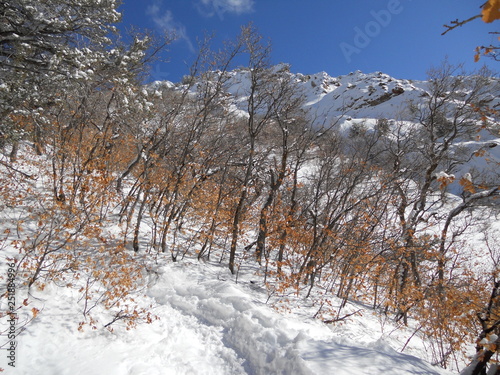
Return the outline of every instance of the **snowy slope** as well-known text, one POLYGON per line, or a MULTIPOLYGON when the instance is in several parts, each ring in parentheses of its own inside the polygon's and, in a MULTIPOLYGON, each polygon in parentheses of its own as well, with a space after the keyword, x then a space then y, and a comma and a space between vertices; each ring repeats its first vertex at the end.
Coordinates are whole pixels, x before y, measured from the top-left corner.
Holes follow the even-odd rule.
MULTIPOLYGON (((289 73, 290 77, 296 84, 305 99, 305 108, 310 110, 317 119, 318 123, 324 123, 325 119, 330 120, 341 115, 358 118, 393 118, 404 106, 409 100, 416 100, 426 94, 426 83, 419 81, 399 80, 381 72, 367 74, 357 71, 344 76, 333 77, 324 72, 317 73, 312 75, 295 74, 289 73)), ((227 73, 230 77, 227 91, 236 98, 236 102, 242 105, 240 109, 245 109, 245 95, 248 91, 249 83, 249 73, 245 69, 227 73)))
MULTIPOLYGON (((357 70, 346 75, 334 77, 325 72, 321 72, 309 75, 289 73, 290 79, 295 82, 300 92, 305 98, 305 108, 311 111, 318 124, 324 124, 339 116, 346 118, 367 119, 377 119, 382 118, 406 120, 404 110, 410 102, 420 102, 428 95, 429 85, 428 81, 420 81, 394 78, 382 72, 366 73, 357 70)), ((241 106, 241 110, 246 110, 245 94, 248 90, 250 84, 248 71, 243 69, 229 72, 228 91, 241 106)), ((490 95, 486 99, 491 108, 500 108, 500 98, 490 95)), ((492 79, 490 85, 498 85, 498 80, 492 79)), ((287 67, 278 65, 277 69, 287 67)))
POLYGON ((266 303, 267 295, 263 289, 250 282, 251 274, 241 275, 238 284, 225 269, 217 265, 191 262, 174 264, 160 261, 151 287, 142 298, 144 304, 153 303, 153 312, 160 318, 149 325, 144 324, 129 332, 116 323, 113 333, 105 329, 77 331, 78 322, 81 318, 75 309, 77 296, 68 289, 50 286, 43 292, 35 292, 33 305, 42 311, 19 338, 16 371, 7 368, 2 355, 0 364, 9 374, 100 375, 211 374, 215 375, 254 374, 346 374, 450 374, 415 357, 395 350, 394 346, 402 346, 406 337, 390 332, 395 328, 386 326, 383 334, 380 321, 369 313, 358 322, 352 321, 344 326, 329 326, 307 317, 308 312, 281 314, 266 303))
MULTIPOLYGON (((87 327, 81 333, 77 328, 82 319, 81 294, 74 290, 50 284, 42 291, 32 289, 28 309, 35 308, 41 311, 19 336, 15 371, 7 365, 6 355, 0 352, 0 366, 8 374, 84 375, 197 374, 395 374, 452 374, 428 363, 433 356, 427 352, 426 342, 413 335, 414 330, 398 328, 390 318, 373 312, 369 307, 350 304, 343 311, 357 313, 333 326, 311 318, 318 309, 303 300, 301 309, 294 308, 289 312, 278 311, 265 288, 253 279, 256 270, 244 270, 236 277, 230 274, 225 265, 185 260, 175 264, 167 256, 151 267, 149 285, 135 298, 142 307, 149 307, 158 318, 151 324, 140 324, 135 330, 127 330, 121 322, 114 323, 112 332, 103 327, 111 319, 105 311, 96 312, 97 330, 87 327)), ((358 72, 334 78, 322 72, 314 75, 293 75, 294 80, 303 89, 307 107, 314 113, 319 125, 326 124, 343 115, 339 127, 348 127, 356 121, 363 121, 372 126, 378 118, 393 118, 409 100, 417 100, 426 95, 426 83, 395 79, 380 72, 369 74, 358 72)), ((464 141, 461 147, 487 148, 492 164, 473 165, 474 161, 468 167, 489 168, 500 160, 500 140, 486 135, 479 141, 464 141)), ((228 89, 240 111, 244 111, 245 71, 234 71, 228 89)), ((26 290, 18 290, 17 301, 23 301, 27 296, 26 290)), ((2 260, 0 267, 1 276, 6 274, 6 262, 2 260)), ((2 316, 2 328, 6 327, 7 316, 2 316)), ((499 98, 492 98, 494 106, 499 98)))
MULTIPOLYGON (((304 110, 308 111, 317 128, 328 128, 332 126, 347 135, 352 126, 361 124, 368 129, 373 129, 379 119, 388 119, 392 125, 398 122, 410 122, 415 120, 408 109, 410 103, 420 103, 429 96, 430 82, 395 78, 381 72, 367 73, 356 71, 343 76, 333 77, 324 71, 310 75, 288 73, 289 77, 297 86, 297 90, 305 99, 304 110)), ((457 170, 457 179, 449 188, 450 193, 456 193, 462 190, 457 181, 467 173, 497 173, 497 166, 500 161, 500 134, 497 129, 496 133, 483 130, 467 139, 457 139, 454 145, 457 152, 468 150, 484 152, 484 157, 474 158, 461 169, 457 170)), ((228 92, 233 96, 239 113, 245 113, 247 103, 245 94, 249 92, 249 72, 245 69, 229 72, 228 92)), ((482 88, 485 94, 483 101, 493 110, 500 110, 500 97, 496 95, 500 86, 500 81, 496 78, 489 78, 489 86, 482 88)), ((278 65, 275 69, 287 69, 285 65, 278 65)), ((465 81, 474 79, 474 77, 463 77, 465 81)), ((468 92, 462 92, 463 98, 467 97, 468 92)))

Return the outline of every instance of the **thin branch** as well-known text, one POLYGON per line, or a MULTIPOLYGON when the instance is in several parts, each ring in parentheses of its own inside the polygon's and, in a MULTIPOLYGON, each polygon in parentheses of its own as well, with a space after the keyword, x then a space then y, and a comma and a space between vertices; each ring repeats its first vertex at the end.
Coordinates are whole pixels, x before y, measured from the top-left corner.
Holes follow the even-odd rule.
POLYGON ((468 23, 482 16, 481 14, 478 14, 466 20, 460 21, 457 18, 455 21, 451 21, 451 26, 449 25, 442 25, 446 28, 448 28, 440 35, 444 35, 448 32, 458 27, 460 27, 467 23, 468 23))
POLYGON ((1 160, 0 161, 0 165, 2 165, 15 172, 20 174, 25 177, 29 179, 35 180, 37 178, 32 175, 30 175, 19 170, 15 168, 9 164, 1 160))
POLYGON ((331 324, 337 322, 342 321, 349 317, 357 314, 361 311, 363 310, 359 309, 357 311, 353 312, 342 317, 328 320, 324 320, 323 323, 327 324, 331 324))

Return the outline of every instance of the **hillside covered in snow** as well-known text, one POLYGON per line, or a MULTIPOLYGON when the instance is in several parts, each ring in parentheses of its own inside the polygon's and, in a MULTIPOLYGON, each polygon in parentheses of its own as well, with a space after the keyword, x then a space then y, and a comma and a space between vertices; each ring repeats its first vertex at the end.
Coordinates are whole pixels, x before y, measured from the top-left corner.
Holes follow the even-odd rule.
MULTIPOLYGON (((377 153, 406 139, 419 124, 404 110, 433 96, 431 83, 399 80, 380 73, 366 74, 359 72, 343 77, 331 77, 324 73, 308 76, 291 74, 283 66, 271 68, 293 84, 293 98, 300 96, 300 105, 293 110, 315 121, 311 129, 299 129, 302 139, 294 138, 290 145, 308 142, 301 150, 308 158, 289 157, 299 185, 294 185, 292 170, 286 172, 288 189, 320 199, 303 207, 304 225, 303 238, 295 238, 278 264, 280 243, 272 244, 273 229, 259 264, 254 256, 258 232, 250 223, 265 205, 267 178, 278 178, 283 141, 279 137, 259 142, 263 157, 255 160, 268 166, 255 170, 253 199, 249 199, 257 211, 245 213, 245 233, 238 244, 233 273, 227 269, 230 233, 217 228, 212 237, 202 237, 200 233, 216 224, 208 212, 182 217, 183 228, 174 215, 173 235, 165 239, 167 251, 162 251, 161 239, 151 237, 160 231, 147 189, 134 192, 139 199, 126 220, 119 219, 138 184, 123 173, 116 175, 124 186, 111 196, 99 185, 89 191, 89 203, 100 204, 101 220, 107 225, 74 235, 58 231, 59 226, 78 232, 83 218, 43 212, 51 193, 44 188, 51 175, 43 170, 48 155, 34 156, 28 143, 22 145, 17 161, 3 160, 4 185, 15 183, 19 192, 37 189, 35 194, 7 198, 20 201, 3 207, 4 256, 3 275, 12 261, 16 269, 16 373, 209 374, 351 374, 355 373, 444 374, 448 372, 429 364, 439 357, 433 337, 423 333, 425 327, 409 313, 402 321, 382 293, 376 302, 374 285, 355 285, 370 276, 357 267, 370 265, 383 243, 378 235, 373 241, 353 232, 334 234, 333 215, 343 216, 339 229, 357 218, 353 212, 359 202, 392 189, 382 185, 384 171, 381 165, 368 172, 354 160, 366 154, 375 166, 377 153), (311 233, 330 245, 357 249, 348 263, 344 252, 337 261, 364 274, 360 281, 355 274, 342 281, 342 273, 325 260, 317 270, 300 271, 300 265, 309 255, 296 250, 315 240, 311 233), (73 262, 98 250, 102 256, 84 268, 71 269, 66 256, 58 253, 74 246, 80 251, 69 260, 73 262), (109 246, 126 253, 134 271, 126 263, 107 271, 105 263, 119 259, 106 253, 109 246), (330 156, 316 139, 331 137, 324 145, 330 148, 339 140, 350 148, 338 147, 330 156), (107 292, 119 293, 124 282, 134 287, 115 300, 107 292), (290 280, 293 274, 312 273, 313 281, 290 280), (348 166, 359 182, 337 174, 348 166), (116 278, 118 285, 106 283, 102 277, 115 277, 114 272, 128 272, 116 278), (104 267, 103 275, 92 276, 92 267, 104 267), (359 243, 371 248, 365 255, 359 251, 359 243), (48 265, 39 258, 45 255, 52 258, 48 265), (122 237, 128 240, 117 248, 116 242, 122 237), (28 290, 22 280, 33 280, 28 290)), ((494 263, 484 252, 487 247, 495 257, 495 249, 481 233, 486 227, 493 237, 499 228, 491 218, 496 201, 476 206, 469 202, 494 199, 494 187, 464 184, 465 172, 489 180, 498 168, 500 141, 489 128, 474 125, 474 130, 456 134, 449 146, 453 153, 470 151, 462 162, 446 160, 432 171, 432 183, 436 186, 423 205, 415 230, 428 239, 442 220, 447 220, 464 205, 468 211, 454 233, 464 254, 453 253, 453 261, 471 262, 471 269, 488 274, 494 263), (471 259, 466 252, 483 248, 471 259)), ((241 132, 249 118, 249 70, 227 72, 222 92, 225 119, 232 112, 241 132)), ((156 82, 141 94, 151 99, 150 109, 165 105, 176 92, 199 100, 200 88, 198 80, 190 85, 156 82)), ((420 203, 418 174, 427 162, 413 170, 417 151, 409 149, 412 160, 400 159, 397 181, 406 176, 407 198, 419 203, 406 208, 409 222, 420 203)), ((498 107, 498 97, 490 94, 499 87, 497 79, 489 79, 480 97, 492 108, 498 107)), ((371 222, 376 213, 374 205, 369 217, 355 223, 370 232, 377 232, 382 219, 371 222)), ((216 175, 220 166, 209 164, 198 170, 186 162, 190 174, 216 175)), ((141 130, 146 138, 159 131, 154 118, 146 120, 141 130)), ((388 221, 402 206, 395 203, 381 213, 388 221)), ((237 134, 224 133, 218 142, 237 142, 237 134)), ((149 150, 141 145, 140 162, 146 164, 149 150)), ((459 353, 451 367, 465 365, 466 361, 459 353)), ((244 165, 244 148, 232 155, 244 165)), ((259 107, 256 116, 266 117, 267 107, 259 107)), ((436 138, 436 147, 446 142, 446 134, 436 138)), ((463 90, 456 95, 463 100, 472 92, 463 90)), ((177 149, 183 144, 179 138, 169 144, 177 149)), ((184 192, 189 202, 202 199, 184 192)), ((462 104, 453 99, 450 104, 453 111, 462 104)), ((68 203, 55 201, 54 211, 68 203)), ((138 161, 129 156, 126 168, 138 161)), ((186 124, 179 120, 180 132, 184 133, 186 124)), ((86 185, 101 172, 92 172, 86 185)), ((209 140, 218 134, 207 129, 209 140)), ((383 262, 380 267, 386 272, 391 268, 383 262)), ((440 238, 434 235, 432 242, 436 247, 440 238)), ((308 262, 317 261, 310 253, 308 262)), ((464 341, 464 350, 471 350, 464 341)))

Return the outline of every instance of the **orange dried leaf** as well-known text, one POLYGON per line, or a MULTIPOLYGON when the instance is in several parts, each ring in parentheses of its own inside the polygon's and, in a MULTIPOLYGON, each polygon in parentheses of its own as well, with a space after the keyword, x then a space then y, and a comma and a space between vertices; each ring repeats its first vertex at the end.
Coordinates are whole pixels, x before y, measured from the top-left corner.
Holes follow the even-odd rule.
POLYGON ((463 177, 459 180, 459 184, 463 187, 464 191, 466 191, 472 194, 474 194, 476 191, 474 186, 471 180, 465 177, 463 177))
POLYGON ((489 0, 484 6, 482 10, 482 20, 487 23, 490 23, 496 20, 500 19, 500 0, 489 0))
POLYGON ((486 153, 486 151, 482 149, 479 150, 474 153, 475 158, 476 157, 483 157, 486 153))

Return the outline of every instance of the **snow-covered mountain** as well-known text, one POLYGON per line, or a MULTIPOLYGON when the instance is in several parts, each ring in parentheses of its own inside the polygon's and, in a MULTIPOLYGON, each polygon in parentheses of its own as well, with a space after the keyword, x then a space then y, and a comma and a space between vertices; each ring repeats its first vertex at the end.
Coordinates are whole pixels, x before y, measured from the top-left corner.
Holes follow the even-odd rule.
POLYGON ((335 115, 343 114, 353 118, 395 118, 407 102, 426 95, 426 82, 397 79, 381 72, 367 74, 357 71, 344 76, 332 77, 323 71, 313 75, 296 74, 296 78, 299 85, 306 95, 306 106, 316 113, 321 113, 335 115))
MULTIPOLYGON (((416 81, 394 78, 381 72, 366 74, 358 70, 347 75, 334 77, 325 72, 321 72, 309 75, 288 73, 290 80, 295 82, 297 89, 305 98, 305 107, 313 111, 315 115, 330 116, 336 116, 346 114, 351 117, 362 118, 395 118, 408 101, 416 100, 427 95, 426 90, 427 83, 423 81, 416 81)), ((249 71, 244 68, 225 73, 228 80, 226 84, 228 92, 235 97, 243 110, 245 109, 244 96, 249 87, 249 71)), ((172 86, 170 82, 156 82, 153 86, 164 85, 172 86)), ((286 65, 278 65, 274 69, 287 69, 286 65)))
MULTIPOLYGON (((381 119, 387 120, 388 124, 405 123, 409 125, 418 122, 418 118, 409 108, 414 105, 424 107, 432 94, 432 82, 394 78, 382 72, 364 73, 359 70, 348 74, 335 77, 323 72, 312 74, 291 73, 287 64, 281 64, 272 68, 276 71, 283 72, 296 87, 296 92, 304 98, 304 108, 316 128, 333 128, 346 136, 354 126, 359 125, 373 130, 381 119)), ((485 157, 481 159, 472 159, 462 168, 457 169, 458 175, 462 176, 474 170, 478 173, 495 173, 500 159, 500 129, 481 129, 478 123, 478 131, 470 134, 466 137, 457 137, 453 146, 456 150, 466 149, 483 152, 485 157)), ((459 76, 452 78, 464 83, 447 82, 457 89, 449 105, 461 106, 469 97, 471 90, 480 90, 481 103, 489 108, 493 114, 500 111, 500 79, 493 76, 483 81, 484 86, 478 88, 474 86, 475 76, 459 76)), ((237 112, 244 116, 247 112, 247 97, 250 84, 250 74, 248 69, 238 69, 226 73, 225 89, 233 98, 232 102, 237 112)), ((457 193, 461 191, 457 180, 449 186, 449 191, 457 193)), ((154 85, 166 85, 173 88, 173 82, 158 82, 154 85)), ((445 78, 437 72, 435 80, 439 80, 445 78)), ((443 91, 442 96, 450 93, 443 91)))
MULTIPOLYGON (((430 96, 431 87, 429 81, 410 80, 392 77, 382 72, 364 73, 359 70, 346 75, 332 76, 325 72, 321 72, 314 74, 291 73, 286 63, 272 67, 276 71, 285 71, 287 76, 296 86, 297 92, 304 96, 304 107, 315 120, 317 126, 327 126, 340 117, 339 125, 352 120, 360 120, 364 119, 370 122, 380 119, 389 119, 400 121, 411 121, 415 119, 408 113, 408 108, 411 103, 421 103, 430 96)), ((246 100, 250 84, 248 69, 238 69, 230 72, 225 72, 225 89, 233 97, 236 107, 245 113, 247 104, 246 100)), ((500 108, 500 99, 498 95, 500 83, 500 79, 491 77, 482 89, 483 104, 487 104, 489 108, 496 110, 500 108)), ((175 87, 174 83, 166 81, 156 81, 151 87, 175 87)), ((474 80, 474 76, 459 76, 455 78, 465 82, 474 80)), ((466 99, 469 91, 465 88, 461 94, 461 99, 466 99)))

